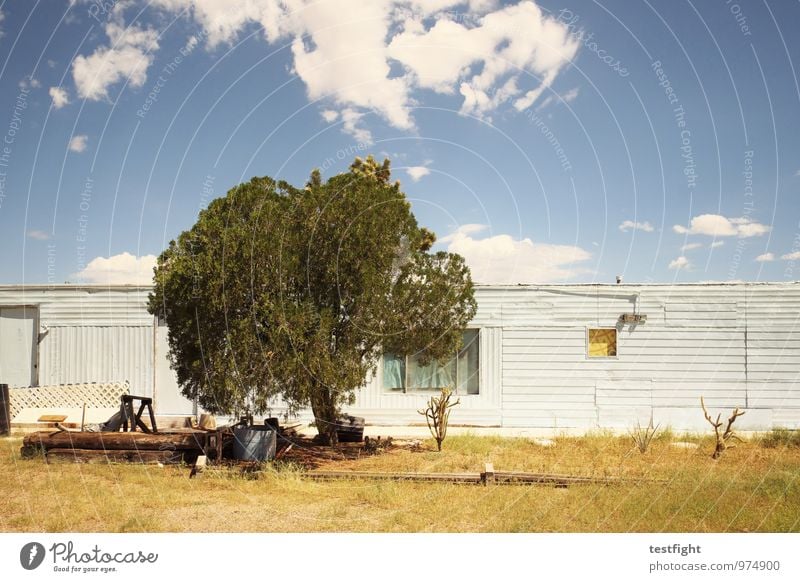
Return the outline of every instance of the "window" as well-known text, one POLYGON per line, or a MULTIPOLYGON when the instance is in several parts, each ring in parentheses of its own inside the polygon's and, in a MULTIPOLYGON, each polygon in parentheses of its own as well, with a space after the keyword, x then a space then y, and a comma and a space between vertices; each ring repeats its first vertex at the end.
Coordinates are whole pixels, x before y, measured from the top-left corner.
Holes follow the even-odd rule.
POLYGON ((617 357, 617 332, 616 328, 589 328, 587 340, 587 356, 591 358, 617 357))
POLYGON ((451 360, 444 364, 434 361, 424 366, 420 364, 418 355, 404 357, 393 354, 385 354, 383 358, 383 386, 385 390, 396 392, 415 392, 438 391, 446 387, 451 387, 459 394, 479 394, 479 330, 465 330, 463 338, 463 346, 451 360))

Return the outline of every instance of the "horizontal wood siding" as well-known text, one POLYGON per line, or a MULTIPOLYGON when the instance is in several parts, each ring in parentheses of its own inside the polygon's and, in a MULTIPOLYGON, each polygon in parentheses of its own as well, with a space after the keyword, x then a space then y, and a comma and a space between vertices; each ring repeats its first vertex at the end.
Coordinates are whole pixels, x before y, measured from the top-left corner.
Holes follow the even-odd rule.
MULTIPOLYGON (((455 424, 542 428, 627 428, 650 419, 681 429, 706 429, 698 401, 702 394, 712 412, 725 414, 738 405, 748 412, 737 424, 762 429, 774 426, 800 427, 800 283, 751 284, 477 286, 478 309, 471 326, 480 329, 480 395, 463 395, 451 418, 455 424), (587 329, 592 327, 618 327, 616 358, 586 358, 587 329), (636 313, 646 317, 646 322, 621 326, 620 315, 636 313)), ((146 310, 149 287, 0 286, 0 305, 33 305, 38 308, 42 337, 39 349, 41 383, 130 380, 132 392, 152 393, 153 318, 146 310)), ((350 412, 367 418, 368 423, 418 424, 424 421, 416 411, 424 406, 430 394, 405 394, 383 390, 381 365, 357 392, 350 412)))
POLYGON ((515 287, 486 289, 486 293, 501 307, 493 309, 494 323, 503 326, 503 425, 515 427, 626 428, 649 422, 650 415, 679 429, 701 429, 705 422, 698 402, 702 394, 708 407, 724 413, 738 406, 748 410, 748 421, 739 421, 742 426, 798 426, 800 406, 800 332, 800 287, 795 284, 745 285, 601 286, 515 287), (586 333, 587 327, 618 327, 617 358, 587 358, 586 333), (619 315, 636 312, 646 316, 646 323, 620 326, 619 315))

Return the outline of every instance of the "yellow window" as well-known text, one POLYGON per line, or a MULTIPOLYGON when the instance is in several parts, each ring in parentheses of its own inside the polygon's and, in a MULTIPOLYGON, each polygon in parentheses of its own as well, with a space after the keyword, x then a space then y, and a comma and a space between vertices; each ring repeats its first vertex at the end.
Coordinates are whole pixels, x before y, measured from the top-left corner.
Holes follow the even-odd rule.
POLYGON ((588 330, 588 357, 613 357, 617 355, 617 330, 614 328, 597 328, 588 330))

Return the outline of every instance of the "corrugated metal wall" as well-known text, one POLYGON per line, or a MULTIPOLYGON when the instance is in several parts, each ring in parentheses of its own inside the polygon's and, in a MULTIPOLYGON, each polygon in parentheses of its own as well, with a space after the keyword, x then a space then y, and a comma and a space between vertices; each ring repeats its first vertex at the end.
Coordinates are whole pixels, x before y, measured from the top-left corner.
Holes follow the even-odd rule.
POLYGON ((749 410, 737 423, 741 429, 775 426, 800 427, 800 332, 800 286, 793 284, 745 284, 739 285, 611 286, 584 286, 483 288, 477 295, 484 308, 479 316, 503 328, 503 426, 519 427, 566 428, 628 428, 639 422, 646 425, 652 412, 655 421, 679 429, 707 427, 699 407, 699 396, 704 395, 708 406, 724 412, 738 406, 749 410), (637 300, 640 312, 647 315, 646 324, 621 327, 618 336, 618 357, 605 359, 586 358, 586 329, 593 326, 616 327, 620 314, 633 312, 637 300))
POLYGON ((52 326, 40 343, 40 378, 38 382, 42 385, 87 382, 106 382, 129 381, 131 394, 153 396, 153 326, 116 326, 72 325, 67 326, 52 326))
MULTIPOLYGON (((699 395, 704 395, 710 408, 724 412, 741 405, 749 412, 736 423, 741 428, 800 427, 800 284, 773 284, 610 286, 588 285, 477 287, 478 312, 471 325, 480 329, 481 394, 465 396, 452 415, 453 423, 548 428, 629 428, 638 421, 646 424, 652 412, 655 421, 676 428, 707 428, 699 410, 699 395), (648 317, 646 324, 621 327, 618 336, 618 358, 589 360, 586 355, 586 328, 616 326, 620 315, 637 309, 648 317)), ((130 380, 133 393, 153 394, 153 361, 165 363, 164 354, 154 354, 153 318, 146 311, 148 288, 38 288, 0 287, 0 305, 38 305, 41 339, 39 346, 39 383, 130 380)), ((382 389, 380 368, 359 392, 351 411, 375 423, 421 422, 416 410, 424 405, 428 395, 390 393, 382 389)), ((178 389, 176 384, 155 386, 155 392, 178 389)), ((175 378, 167 368, 156 377, 175 378)))
POLYGON ((130 381, 132 394, 153 395, 154 329, 153 317, 146 310, 149 288, 129 287, 34 286, 30 287, 0 286, 0 305, 30 305, 38 309, 39 317, 38 366, 38 385, 90 382, 113 382, 130 381))

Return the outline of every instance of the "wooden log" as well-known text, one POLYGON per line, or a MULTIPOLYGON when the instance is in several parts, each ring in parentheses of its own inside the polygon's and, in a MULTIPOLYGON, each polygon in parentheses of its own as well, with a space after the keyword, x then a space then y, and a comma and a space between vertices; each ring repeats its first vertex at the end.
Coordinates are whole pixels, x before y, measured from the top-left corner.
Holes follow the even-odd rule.
POLYGON ((181 433, 177 434, 163 433, 154 434, 127 432, 110 433, 104 432, 51 432, 41 431, 25 436, 23 442, 24 446, 40 447, 46 450, 57 448, 75 449, 120 450, 202 450, 205 438, 205 433, 181 433))
POLYGON ((160 463, 165 464, 180 463, 183 455, 181 451, 127 450, 110 450, 106 451, 94 449, 69 449, 56 448, 46 451, 46 462, 105 463, 113 462, 149 464, 160 463))

